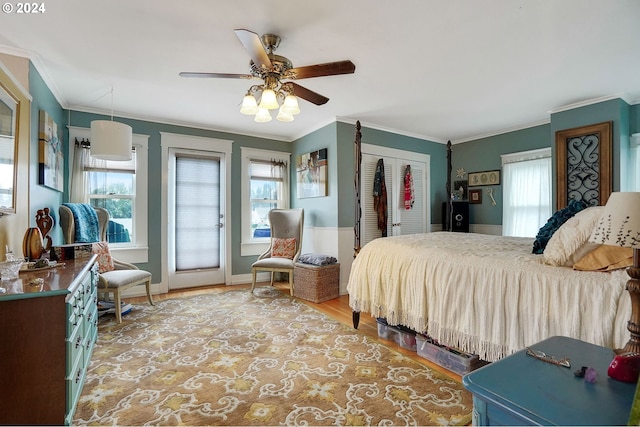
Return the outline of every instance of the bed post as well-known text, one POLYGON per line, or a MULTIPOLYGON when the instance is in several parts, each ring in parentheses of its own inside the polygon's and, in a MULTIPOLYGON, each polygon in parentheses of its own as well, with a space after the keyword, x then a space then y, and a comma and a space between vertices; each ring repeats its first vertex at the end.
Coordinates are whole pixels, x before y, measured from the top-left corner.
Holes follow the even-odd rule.
POLYGON ((445 231, 452 231, 452 225, 451 216, 452 212, 451 181, 452 168, 451 153, 451 143, 450 139, 447 143, 447 166, 446 189, 446 206, 443 221, 445 227, 445 231))
MULTIPOLYGON (((355 198, 356 200, 354 213, 355 217, 354 226, 354 258, 357 256, 361 248, 360 246, 361 242, 360 238, 361 224, 361 163, 362 159, 361 146, 361 126, 359 121, 356 122, 355 153, 354 159, 355 167, 355 175, 354 180, 355 198)), ((359 324, 360 317, 360 313, 356 311, 352 311, 352 320, 354 328, 357 329, 359 324)))

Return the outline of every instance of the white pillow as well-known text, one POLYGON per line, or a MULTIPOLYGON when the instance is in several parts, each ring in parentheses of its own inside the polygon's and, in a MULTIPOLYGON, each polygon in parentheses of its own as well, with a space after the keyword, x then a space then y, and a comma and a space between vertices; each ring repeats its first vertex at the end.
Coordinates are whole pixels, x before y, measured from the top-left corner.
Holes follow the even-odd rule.
POLYGON ((543 253, 545 263, 550 265, 571 267, 575 263, 598 246, 598 244, 587 242, 604 209, 604 206, 595 206, 584 209, 565 222, 562 226, 555 231, 547 244, 543 253))

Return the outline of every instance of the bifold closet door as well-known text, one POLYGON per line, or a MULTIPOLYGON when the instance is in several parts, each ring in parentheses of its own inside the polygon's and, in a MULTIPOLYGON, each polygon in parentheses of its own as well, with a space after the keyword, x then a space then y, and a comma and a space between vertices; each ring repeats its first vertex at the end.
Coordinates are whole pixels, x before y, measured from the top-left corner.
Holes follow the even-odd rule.
POLYGON ((374 208, 373 188, 378 161, 382 158, 384 166, 385 182, 387 194, 387 236, 421 233, 427 232, 426 209, 426 165, 422 162, 415 162, 405 159, 389 157, 384 157, 363 153, 361 169, 361 207, 362 211, 361 226, 362 245, 382 236, 382 232, 378 228, 377 213, 374 208), (411 209, 405 209, 405 193, 404 178, 407 165, 411 165, 411 173, 413 180, 414 203, 411 209))

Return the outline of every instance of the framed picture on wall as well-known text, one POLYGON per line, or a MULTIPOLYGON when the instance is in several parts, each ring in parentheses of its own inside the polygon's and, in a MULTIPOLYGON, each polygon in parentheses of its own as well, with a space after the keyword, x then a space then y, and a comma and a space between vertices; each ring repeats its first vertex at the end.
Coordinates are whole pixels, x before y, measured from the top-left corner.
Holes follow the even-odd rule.
POLYGON ((297 197, 299 198, 320 197, 327 196, 328 178, 328 173, 327 169, 328 165, 327 152, 327 148, 297 156, 296 163, 297 197))
POLYGON ((480 189, 473 189, 469 190, 469 203, 472 204, 481 204, 482 202, 482 190, 480 189))
POLYGON ((39 184, 61 192, 63 191, 64 179, 63 173, 64 169, 64 160, 62 147, 61 130, 55 122, 46 111, 40 110, 39 115, 39 184))
POLYGON ((500 185, 500 170, 494 170, 492 171, 476 172, 468 174, 468 187, 479 186, 500 185))

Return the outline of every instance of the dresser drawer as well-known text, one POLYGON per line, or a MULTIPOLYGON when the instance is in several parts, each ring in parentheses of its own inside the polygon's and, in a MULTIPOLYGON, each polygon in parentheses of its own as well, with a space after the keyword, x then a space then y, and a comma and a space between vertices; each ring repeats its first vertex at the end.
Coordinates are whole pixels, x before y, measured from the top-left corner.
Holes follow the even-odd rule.
POLYGON ((67 321, 66 326, 66 334, 69 338, 80 323, 81 325, 81 318, 83 314, 84 308, 84 295, 79 288, 77 292, 69 298, 66 304, 67 321))
MULTIPOLYGON (((72 417, 75 412, 75 410, 80 393, 82 390, 86 373, 85 367, 84 348, 84 343, 81 343, 78 351, 74 354, 75 358, 72 362, 72 366, 68 370, 65 378, 67 399, 66 400, 66 411, 67 417, 72 417)), ((70 424, 70 419, 66 424, 70 424)))

